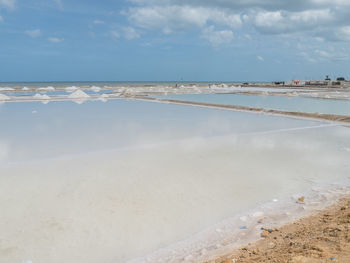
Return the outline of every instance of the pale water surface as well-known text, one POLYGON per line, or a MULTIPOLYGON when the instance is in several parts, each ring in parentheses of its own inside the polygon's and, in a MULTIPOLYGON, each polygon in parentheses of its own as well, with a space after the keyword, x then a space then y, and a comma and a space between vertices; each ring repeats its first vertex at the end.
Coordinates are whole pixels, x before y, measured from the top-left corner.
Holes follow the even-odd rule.
MULTIPOLYGON (((347 184, 350 171, 350 128, 325 123, 254 114, 146 102, 117 100, 105 102, 87 102, 81 105, 70 102, 51 102, 46 105, 39 103, 7 103, 0 105, 0 205, 1 209, 0 226, 0 262, 67 263, 83 262, 90 263, 124 262, 135 259, 145 257, 160 248, 165 248, 179 241, 191 239, 193 235, 225 219, 245 214, 249 211, 260 211, 262 205, 273 200, 279 203, 297 194, 307 192, 312 187, 328 185, 336 182, 347 184)), ((177 262, 194 260, 186 254, 190 250, 183 243, 181 249, 170 248, 167 258, 177 262)), ((195 243, 200 247, 213 248, 213 244, 202 240, 195 243)), ((233 224, 229 227, 241 233, 240 225, 246 224, 243 218, 240 224, 233 224)), ((214 227, 214 232, 221 232, 214 227)))

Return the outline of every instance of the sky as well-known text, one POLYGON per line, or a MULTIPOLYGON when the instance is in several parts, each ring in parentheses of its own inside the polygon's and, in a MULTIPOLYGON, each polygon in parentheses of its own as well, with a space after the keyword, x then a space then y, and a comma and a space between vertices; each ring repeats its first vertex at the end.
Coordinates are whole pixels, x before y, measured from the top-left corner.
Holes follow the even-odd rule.
POLYGON ((0 0, 0 81, 254 81, 276 81, 298 79, 322 79, 327 75, 333 78, 342 76, 350 80, 350 0, 159 0, 0 0))

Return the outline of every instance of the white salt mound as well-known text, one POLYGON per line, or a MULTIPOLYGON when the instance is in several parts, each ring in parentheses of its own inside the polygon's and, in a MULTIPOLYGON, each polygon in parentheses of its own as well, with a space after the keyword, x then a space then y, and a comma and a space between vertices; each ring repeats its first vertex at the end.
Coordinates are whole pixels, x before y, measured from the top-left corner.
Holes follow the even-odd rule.
POLYGON ((51 99, 50 96, 49 96, 45 94, 46 95, 42 95, 41 97, 43 100, 47 100, 51 99))
POLYGON ((14 91, 14 89, 9 87, 0 87, 0 91, 14 91))
POLYGON ((3 101, 10 100, 10 97, 6 96, 8 95, 0 94, 0 101, 3 101))
POLYGON ((28 91, 30 89, 27 87, 23 87, 22 90, 24 91, 28 91))
POLYGON ((89 89, 95 92, 99 92, 101 89, 102 88, 95 86, 93 86, 89 89))
POLYGON ((55 88, 51 86, 48 87, 38 88, 39 92, 40 90, 43 91, 55 91, 55 88))
POLYGON ((72 86, 70 87, 66 87, 65 90, 69 92, 72 92, 78 89, 76 86, 72 86))
POLYGON ((83 91, 79 89, 79 90, 76 91, 69 95, 68 98, 73 99, 87 99, 91 97, 83 91))
POLYGON ((51 99, 48 95, 44 94, 46 95, 42 95, 37 93, 38 94, 36 94, 32 97, 35 99, 43 100, 47 100, 51 99))
POLYGON ((102 94, 99 98, 100 101, 104 102, 108 101, 109 95, 107 94, 102 94))
POLYGON ((86 100, 87 99, 73 99, 72 101, 77 104, 79 105, 83 104, 86 100))

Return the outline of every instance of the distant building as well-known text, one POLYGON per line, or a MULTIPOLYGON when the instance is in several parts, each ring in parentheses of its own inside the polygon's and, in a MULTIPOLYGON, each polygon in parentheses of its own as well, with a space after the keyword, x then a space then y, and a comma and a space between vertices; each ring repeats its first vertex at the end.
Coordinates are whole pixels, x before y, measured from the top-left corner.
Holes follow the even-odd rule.
POLYGON ((342 84, 341 81, 334 81, 330 84, 333 86, 338 86, 342 84))
POLYGON ((292 85, 295 86, 299 86, 300 84, 300 80, 293 80, 292 85))
POLYGON ((326 81, 307 81, 306 80, 305 85, 310 86, 327 86, 329 83, 329 81, 324 80, 326 81))

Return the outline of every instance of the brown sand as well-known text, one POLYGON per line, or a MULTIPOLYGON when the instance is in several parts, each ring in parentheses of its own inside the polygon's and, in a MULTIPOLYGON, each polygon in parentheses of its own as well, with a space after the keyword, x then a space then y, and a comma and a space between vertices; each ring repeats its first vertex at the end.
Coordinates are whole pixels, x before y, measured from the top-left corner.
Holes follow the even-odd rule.
POLYGON ((229 255, 217 259, 210 262, 221 263, 250 263, 261 262, 296 263, 320 263, 327 262, 350 263, 350 197, 338 201, 338 203, 312 216, 304 218, 278 229, 274 229, 262 230, 262 235, 263 239, 253 244, 250 244, 229 255))

